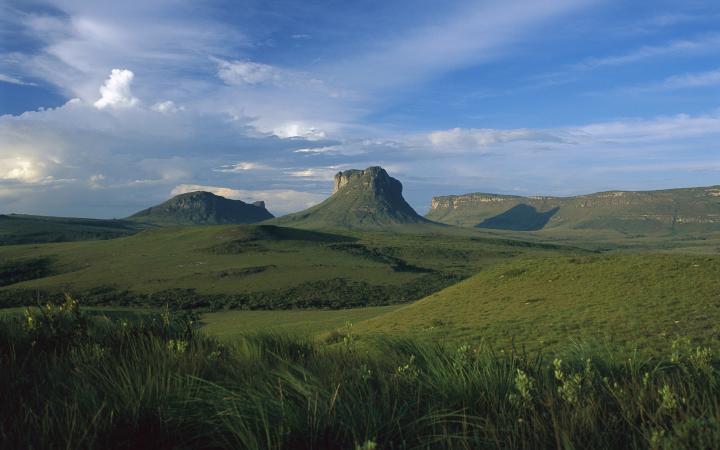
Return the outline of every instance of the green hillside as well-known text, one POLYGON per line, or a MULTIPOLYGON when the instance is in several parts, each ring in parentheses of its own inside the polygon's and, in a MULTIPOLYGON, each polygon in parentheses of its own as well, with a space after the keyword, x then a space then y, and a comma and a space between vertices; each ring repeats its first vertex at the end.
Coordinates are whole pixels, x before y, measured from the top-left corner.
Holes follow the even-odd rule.
POLYGON ((171 305, 209 308, 278 309, 300 307, 321 307, 340 308, 405 302, 421 298, 501 261, 517 256, 543 254, 559 251, 555 247, 518 241, 485 238, 481 232, 460 229, 458 233, 430 234, 367 232, 326 233, 265 225, 232 225, 150 229, 129 237, 111 240, 38 245, 0 247, 0 300, 4 306, 15 306, 19 303, 34 303, 37 295, 56 295, 68 290, 88 304, 171 305))
POLYGON ((625 349, 642 348, 647 350, 667 347, 669 341, 679 336, 717 344, 720 337, 720 287, 717 282, 720 271, 720 257, 660 254, 615 254, 602 256, 564 257, 513 261, 493 268, 408 306, 356 325, 356 331, 367 334, 382 332, 407 334, 412 336, 468 342, 486 341, 507 349, 512 343, 532 349, 547 349, 566 344, 569 338, 609 343, 613 347, 625 349))
POLYGON ((164 226, 193 225, 235 224, 257 223, 274 217, 266 210, 264 202, 246 203, 240 200, 231 200, 208 192, 198 191, 178 195, 160 204, 146 209, 132 215, 127 219, 138 222, 164 226))
POLYGON ((370 167, 364 170, 351 170, 340 172, 335 176, 333 194, 323 202, 306 210, 275 219, 269 223, 297 227, 319 229, 345 228, 356 229, 382 229, 395 228, 399 226, 432 224, 430 221, 417 214, 402 196, 402 184, 396 179, 389 176, 385 170, 380 167, 370 167))
POLYGON ((54 217, 14 214, 0 215, 0 245, 26 244, 33 243, 63 242, 87 240, 108 239, 131 235, 144 227, 134 222, 123 220, 110 220, 54 217))
POLYGON ((554 230, 565 231, 612 231, 622 235, 650 234, 671 236, 676 234, 720 232, 720 186, 639 192, 625 191, 612 191, 574 197, 524 197, 478 193, 434 198, 426 218, 448 224, 464 226, 522 231, 554 230))

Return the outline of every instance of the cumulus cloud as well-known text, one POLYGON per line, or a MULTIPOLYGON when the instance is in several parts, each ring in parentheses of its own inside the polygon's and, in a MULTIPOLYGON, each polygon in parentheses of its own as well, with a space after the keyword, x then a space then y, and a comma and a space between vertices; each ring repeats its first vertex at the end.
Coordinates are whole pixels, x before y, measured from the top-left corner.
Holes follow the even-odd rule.
POLYGON ((134 73, 126 69, 113 69, 104 84, 99 89, 101 96, 94 104, 95 108, 102 109, 109 107, 129 107, 138 104, 139 100, 133 96, 130 88, 134 77, 134 73))
MULTIPOLYGON (((103 99, 108 100, 106 108, 117 103, 117 98, 135 99, 132 114, 103 114, 95 104, 75 99, 57 108, 0 117, 0 194, 5 200, 1 212, 17 212, 104 217, 123 216, 166 198, 168 191, 181 184, 209 185, 231 182, 244 188, 268 183, 277 172, 261 158, 278 159, 283 167, 293 167, 293 161, 282 159, 283 155, 294 155, 293 150, 320 144, 299 137, 285 139, 259 132, 246 122, 223 113, 205 113, 176 107, 174 113, 158 114, 157 107, 145 107, 127 88, 129 83, 108 82, 104 86, 103 99), (236 162, 239 154, 252 159, 236 162)), ((290 195, 291 191, 304 192, 275 181, 276 190, 271 192, 280 204, 279 209, 291 209, 293 200, 299 202, 295 207, 302 210, 312 196, 290 195)), ((116 72, 110 78, 115 81, 132 79, 116 72)))
POLYGON ((44 164, 39 161, 25 157, 17 157, 6 159, 0 159, 0 180, 11 180, 19 182, 32 183, 38 182, 47 178, 44 175, 44 164))
POLYGON ((185 109, 182 107, 178 107, 174 102, 170 100, 158 102, 151 106, 153 110, 158 112, 167 114, 171 113, 175 113, 185 109))
POLYGON ((171 192, 171 195, 177 195, 190 192, 199 191, 207 191, 231 199, 242 200, 246 202, 263 201, 266 203, 268 209, 276 215, 280 215, 304 209, 319 203, 325 199, 327 195, 316 193, 284 189, 256 190, 250 190, 236 189, 224 187, 192 184, 177 185, 171 192))

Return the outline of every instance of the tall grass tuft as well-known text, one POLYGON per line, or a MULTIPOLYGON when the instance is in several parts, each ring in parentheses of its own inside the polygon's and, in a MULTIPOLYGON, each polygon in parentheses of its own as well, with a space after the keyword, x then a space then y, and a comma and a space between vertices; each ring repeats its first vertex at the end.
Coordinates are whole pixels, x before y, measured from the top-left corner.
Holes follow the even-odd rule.
POLYGON ((170 312, 130 322, 84 316, 77 302, 68 296, 62 304, 29 311, 25 316, 0 318, 0 447, 7 448, 216 448, 271 449, 364 449, 591 448, 720 449, 720 362, 713 350, 680 341, 660 357, 641 359, 635 355, 614 354, 600 347, 568 343, 568 351, 555 356, 531 355, 522 351, 496 352, 488 347, 453 346, 386 337, 363 341, 352 338, 323 343, 308 338, 271 334, 248 335, 229 345, 197 333, 195 317, 176 317, 170 312))

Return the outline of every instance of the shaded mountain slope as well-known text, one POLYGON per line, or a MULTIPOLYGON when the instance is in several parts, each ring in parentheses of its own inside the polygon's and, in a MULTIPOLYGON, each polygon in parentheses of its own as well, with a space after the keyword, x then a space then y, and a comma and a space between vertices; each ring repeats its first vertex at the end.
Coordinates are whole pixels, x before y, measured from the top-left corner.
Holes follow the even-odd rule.
POLYGON ((238 224, 246 224, 259 222, 275 217, 265 209, 265 202, 246 203, 240 200, 231 200, 208 192, 198 191, 178 195, 161 204, 146 209, 132 215, 127 219, 139 222, 160 225, 189 225, 238 224))

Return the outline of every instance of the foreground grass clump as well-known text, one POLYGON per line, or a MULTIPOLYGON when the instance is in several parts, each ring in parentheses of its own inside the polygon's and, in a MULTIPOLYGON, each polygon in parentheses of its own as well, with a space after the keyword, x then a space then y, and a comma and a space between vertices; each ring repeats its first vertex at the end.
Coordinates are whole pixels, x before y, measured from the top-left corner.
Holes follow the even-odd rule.
POLYGON ((720 362, 712 350, 679 341, 661 358, 648 359, 590 351, 570 344, 566 353, 547 358, 516 352, 493 352, 490 348, 450 347, 390 338, 359 342, 349 330, 331 345, 299 337, 266 334, 248 335, 229 345, 196 333, 192 318, 176 318, 167 313, 132 322, 85 317, 72 298, 60 305, 0 321, 0 445, 6 448, 252 448, 260 449, 545 448, 720 448, 720 362))

